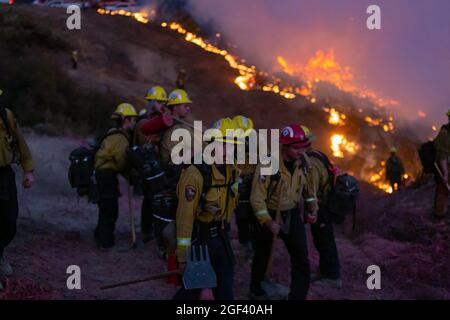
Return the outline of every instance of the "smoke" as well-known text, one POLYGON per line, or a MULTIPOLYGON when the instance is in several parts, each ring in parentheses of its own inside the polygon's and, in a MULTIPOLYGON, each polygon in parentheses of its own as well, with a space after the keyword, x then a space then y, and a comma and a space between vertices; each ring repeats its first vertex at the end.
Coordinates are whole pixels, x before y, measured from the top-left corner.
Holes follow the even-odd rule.
POLYGON ((334 48, 336 60, 341 64, 350 67, 355 76, 355 82, 358 86, 375 91, 383 97, 398 100, 401 104, 400 111, 417 121, 419 109, 427 114, 426 122, 441 123, 445 118, 444 114, 450 106, 450 2, 445 0, 414 1, 402 0, 393 1, 381 0, 376 1, 381 9, 382 29, 374 31, 366 29, 366 9, 374 1, 358 0, 344 0, 340 1, 328 0, 313 1, 297 0, 227 0, 189 0, 187 7, 198 21, 211 25, 211 21, 225 36, 228 40, 238 45, 240 54, 250 62, 269 70, 275 66, 277 55, 281 55, 291 62, 303 65, 319 49, 326 50, 334 48))

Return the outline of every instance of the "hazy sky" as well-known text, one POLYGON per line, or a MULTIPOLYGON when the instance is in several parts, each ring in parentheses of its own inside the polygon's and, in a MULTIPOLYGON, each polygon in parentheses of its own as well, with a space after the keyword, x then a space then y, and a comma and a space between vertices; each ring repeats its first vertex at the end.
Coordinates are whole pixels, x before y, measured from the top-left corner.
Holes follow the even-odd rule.
POLYGON ((247 58, 266 67, 275 65, 275 58, 279 53, 290 61, 302 64, 319 49, 327 50, 334 47, 337 60, 342 64, 350 66, 353 70, 357 81, 370 89, 380 92, 383 96, 399 100, 404 110, 416 116, 419 109, 425 111, 431 119, 440 123, 446 120, 444 114, 450 107, 450 0, 444 0, 317 0, 311 1, 297 0, 190 0, 190 8, 199 19, 211 20, 234 42, 238 44, 247 58), (382 30, 373 31, 366 29, 366 9, 371 3, 381 6, 382 22, 382 30))

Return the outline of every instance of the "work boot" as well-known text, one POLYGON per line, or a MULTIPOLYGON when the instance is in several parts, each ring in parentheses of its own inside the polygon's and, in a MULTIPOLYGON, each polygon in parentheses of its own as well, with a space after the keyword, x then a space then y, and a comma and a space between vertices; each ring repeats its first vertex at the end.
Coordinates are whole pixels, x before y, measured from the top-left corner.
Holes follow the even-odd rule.
POLYGON ((328 287, 336 289, 341 289, 342 287, 342 282, 341 278, 336 279, 322 278, 319 283, 328 287))
POLYGON ((431 222, 436 223, 442 222, 446 217, 446 215, 440 214, 436 214, 438 213, 434 212, 431 218, 431 222))
POLYGON ((13 270, 11 266, 7 260, 4 257, 0 257, 0 275, 5 276, 10 276, 13 274, 13 270))
POLYGON ((260 287, 252 287, 249 293, 249 299, 252 300, 270 300, 269 297, 266 292, 263 288, 259 286, 260 287))

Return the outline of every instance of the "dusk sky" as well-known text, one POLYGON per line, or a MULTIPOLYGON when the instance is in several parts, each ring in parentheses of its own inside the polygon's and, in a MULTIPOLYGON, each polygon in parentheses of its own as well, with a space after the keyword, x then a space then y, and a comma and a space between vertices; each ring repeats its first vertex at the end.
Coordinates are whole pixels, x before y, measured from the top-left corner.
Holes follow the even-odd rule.
POLYGON ((190 0, 190 7, 198 19, 211 20, 234 42, 238 44, 247 59, 265 67, 274 66, 276 56, 282 54, 289 62, 303 64, 319 49, 327 50, 334 47, 337 62, 351 67, 357 84, 377 92, 384 97, 400 100, 403 111, 416 117, 418 109, 428 113, 428 119, 439 124, 445 122, 445 113, 450 107, 450 1, 444 0, 404 0, 386 1, 345 0, 341 1, 329 0, 308 1, 300 0, 227 0, 190 0), (381 30, 372 31, 366 28, 367 8, 371 3, 381 6, 381 30))

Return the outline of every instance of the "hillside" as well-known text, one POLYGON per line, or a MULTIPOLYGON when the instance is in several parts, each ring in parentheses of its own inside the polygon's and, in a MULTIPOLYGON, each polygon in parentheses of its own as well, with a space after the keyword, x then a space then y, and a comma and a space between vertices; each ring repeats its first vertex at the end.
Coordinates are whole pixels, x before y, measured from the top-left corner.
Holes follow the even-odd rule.
MULTIPOLYGON (((253 118, 258 128, 278 128, 287 123, 300 122, 310 126, 317 136, 316 146, 330 154, 330 134, 339 131, 328 123, 328 114, 321 109, 329 104, 342 106, 347 115, 348 127, 338 129, 359 142, 361 148, 351 157, 336 160, 343 168, 351 170, 360 178, 368 181, 393 144, 399 145, 409 173, 416 175, 419 169, 416 153, 417 131, 402 125, 393 133, 365 124, 363 111, 346 94, 313 104, 302 97, 288 100, 269 92, 240 90, 234 83, 237 74, 222 57, 204 51, 182 40, 180 35, 152 24, 144 25, 128 18, 116 16, 101 16, 92 11, 83 12, 81 31, 68 31, 65 26, 65 10, 23 5, 8 6, 0 5, 0 12, 11 25, 18 21, 25 26, 20 39, 32 32, 39 35, 40 42, 25 43, 23 51, 14 56, 13 47, 0 47, 0 53, 8 57, 1 67, 14 66, 14 72, 23 73, 19 65, 46 65, 41 75, 38 68, 21 78, 9 80, 0 74, 0 83, 11 106, 31 129, 27 130, 27 136, 38 165, 36 187, 29 191, 20 190, 20 216, 19 234, 7 252, 15 268, 15 275, 6 284, 8 289, 0 295, 0 299, 26 298, 33 299, 58 298, 83 299, 169 299, 176 290, 162 280, 108 291, 98 290, 101 285, 142 277, 164 270, 164 263, 157 258, 155 242, 134 250, 128 250, 130 234, 125 189, 122 184, 121 213, 117 227, 118 249, 104 254, 95 248, 92 233, 97 218, 96 207, 78 199, 68 185, 66 176, 69 152, 84 141, 85 136, 101 129, 117 102, 128 101, 142 109, 145 102, 143 97, 147 89, 158 83, 168 89, 173 87, 179 67, 186 69, 188 76, 186 88, 194 102, 192 108, 193 118, 203 120, 208 125, 221 117, 243 114, 253 118), (66 267, 74 263, 82 268, 82 291, 69 291, 66 287, 66 267), (70 60, 72 50, 78 50, 80 57, 79 70, 72 70, 70 60), (41 130, 43 122, 56 126, 54 130, 41 130), (76 130, 70 126, 84 122, 84 130, 76 130), (36 88, 30 79, 42 84, 36 88)), ((309 299, 450 299, 449 257, 444 256, 448 249, 450 232, 447 221, 436 225, 428 220, 432 209, 433 188, 429 181, 415 189, 409 187, 398 194, 390 195, 361 180, 361 197, 358 204, 357 227, 355 234, 351 230, 351 220, 337 229, 337 240, 341 260, 344 285, 343 290, 332 290, 313 284, 309 299), (366 286, 366 268, 374 263, 382 268, 382 291, 369 291, 366 286)), ((236 267, 236 298, 247 298, 249 263, 241 259, 236 267)), ((275 278, 284 284, 288 284, 287 254, 280 241, 275 261, 275 278)), ((317 266, 317 255, 310 244, 312 266, 317 266)), ((133 199, 135 216, 140 210, 140 198, 133 199)), ((234 229, 233 246, 237 254, 239 250, 234 229)), ((9 35, 0 32, 0 41, 7 41, 9 35)))

